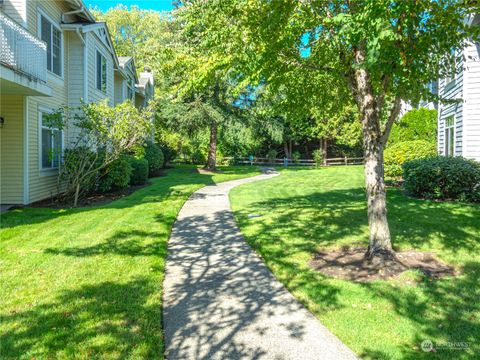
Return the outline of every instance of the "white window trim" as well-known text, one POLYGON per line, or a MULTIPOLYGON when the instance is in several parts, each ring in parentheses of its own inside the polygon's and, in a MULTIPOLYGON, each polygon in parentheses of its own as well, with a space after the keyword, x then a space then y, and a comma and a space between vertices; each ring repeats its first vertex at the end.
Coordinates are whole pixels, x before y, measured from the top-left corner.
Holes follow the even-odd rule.
POLYGON ((105 54, 99 47, 95 47, 95 82, 94 80, 95 85, 95 87, 94 85, 96 91, 104 96, 108 95, 108 79, 109 81, 108 72, 108 68, 109 64, 108 63, 107 56, 105 56, 105 54), (104 92, 98 88, 98 82, 97 84, 98 79, 97 74, 98 76, 98 62, 97 58, 99 52, 102 55, 105 60, 106 64, 106 77, 105 92, 104 92))
MULTIPOLYGON (((59 167, 49 167, 47 168, 43 167, 42 156, 42 129, 44 128, 42 124, 42 115, 46 113, 51 115, 54 111, 51 108, 40 106, 38 108, 38 141, 39 157, 38 155, 39 161, 39 169, 42 174, 51 175, 58 173, 59 167)), ((61 150, 62 156, 65 150, 64 143, 64 131, 57 128, 61 133, 61 150)))
MULTIPOLYGON (((64 80, 64 49, 65 46, 64 41, 64 35, 59 23, 55 21, 48 15, 46 11, 39 7, 37 7, 37 35, 41 40, 41 16, 45 17, 60 33, 60 38, 61 48, 60 55, 61 59, 60 64, 60 70, 61 74, 59 75, 47 69, 47 75, 53 76, 53 79, 64 80)), ((53 69, 53 58, 52 60, 52 71, 53 69)), ((51 36, 53 36, 53 32, 51 32, 51 36)), ((51 41, 53 42, 53 37, 51 41)))
POLYGON ((447 148, 447 144, 446 131, 453 128, 453 137, 452 142, 453 140, 453 153, 451 156, 454 157, 456 156, 456 139, 457 135, 456 128, 456 117, 455 113, 450 114, 444 118, 444 144, 443 148, 444 156, 450 156, 448 153, 447 148), (450 119, 448 118, 453 118, 453 124, 448 126, 447 125, 447 119, 450 119))

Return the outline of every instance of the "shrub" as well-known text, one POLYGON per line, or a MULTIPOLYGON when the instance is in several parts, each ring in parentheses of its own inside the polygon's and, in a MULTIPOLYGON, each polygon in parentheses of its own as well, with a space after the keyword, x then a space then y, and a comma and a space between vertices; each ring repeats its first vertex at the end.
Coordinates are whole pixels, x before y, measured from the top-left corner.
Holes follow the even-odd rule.
POLYGON ((160 169, 164 167, 164 155, 160 147, 156 144, 148 140, 145 147, 145 158, 148 162, 148 175, 151 177, 157 175, 160 169))
POLYGON ((145 184, 148 178, 149 172, 149 163, 147 159, 143 158, 136 158, 130 155, 129 160, 132 171, 131 170, 130 183, 132 185, 140 185, 145 184))
POLYGON ((404 188, 408 194, 417 197, 435 199, 447 199, 467 201, 480 201, 480 164, 472 160, 468 160, 461 157, 450 157, 437 156, 433 157, 406 162, 403 167, 404 173, 404 188))
POLYGON ((385 150, 384 157, 385 175, 389 177, 402 177, 402 165, 408 161, 429 157, 436 155, 436 150, 435 145, 423 140, 401 142, 391 146, 385 150))
POLYGON ((298 164, 301 156, 300 152, 296 151, 292 153, 292 159, 295 164, 298 164))
POLYGON ((174 148, 168 146, 160 145, 160 148, 163 154, 164 158, 163 164, 163 168, 164 168, 172 161, 176 158, 178 153, 177 152, 174 148))
POLYGON ((323 158, 322 151, 318 149, 317 149, 312 152, 312 156, 315 162, 315 164, 317 168, 322 165, 323 161, 323 158))
MULTIPOLYGON (((67 183, 66 189, 76 189, 78 184, 79 190, 79 196, 85 195, 95 190, 96 173, 92 172, 84 172, 82 176, 74 176, 79 169, 92 167, 96 167, 95 162, 98 162, 95 153, 89 148, 83 146, 79 146, 73 149, 69 148, 65 149, 63 157, 63 166, 60 173, 60 180, 67 183)), ((64 194, 67 198, 71 196, 68 191, 64 194)))
POLYGON ((190 156, 190 162, 193 164, 205 164, 207 159, 205 153, 199 149, 195 149, 190 156))
POLYGON ((267 157, 270 164, 274 165, 275 163, 276 158, 278 153, 277 152, 275 149, 270 149, 267 153, 267 157))
POLYGON ((119 158, 111 163, 103 170, 101 175, 99 179, 98 188, 99 192, 107 192, 111 190, 118 189, 122 189, 128 187, 130 180, 132 169, 128 156, 120 156, 119 158))
POLYGON ((388 142, 389 145, 393 145, 401 142, 417 140, 423 140, 435 145, 437 138, 437 117, 438 113, 437 110, 432 110, 424 108, 419 109, 414 109, 408 112, 401 118, 399 122, 394 124, 391 131, 388 142))

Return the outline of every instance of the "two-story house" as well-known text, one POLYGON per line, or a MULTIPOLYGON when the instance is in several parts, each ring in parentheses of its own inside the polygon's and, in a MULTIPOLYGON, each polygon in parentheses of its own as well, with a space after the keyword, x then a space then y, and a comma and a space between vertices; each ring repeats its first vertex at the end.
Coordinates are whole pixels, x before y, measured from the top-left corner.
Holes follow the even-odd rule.
MULTIPOLYGON (((451 76, 439 80, 438 86, 438 90, 440 97, 459 100, 451 104, 439 104, 438 107, 439 114, 438 119, 438 153, 447 156, 461 156, 480 161, 480 41, 476 40, 469 43, 458 56, 459 60, 455 67, 455 71, 451 76)), ((466 20, 473 25, 480 26, 480 13, 466 20)))
POLYGON ((0 64, 0 204, 28 204, 52 196, 58 192, 57 177, 61 154, 52 156, 52 149, 68 147, 69 141, 73 138, 75 129, 70 128, 68 133, 49 127, 43 120, 46 115, 65 105, 72 107, 78 106, 82 102, 95 102, 107 99, 112 106, 127 99, 137 103, 137 95, 141 100, 140 107, 153 96, 153 76, 149 75, 152 88, 145 92, 144 72, 138 80, 133 62, 117 58, 106 24, 97 21, 80 0, 59 0, 55 1, 27 0, 3 0, 0 4, 0 41, 1 45, 0 64))

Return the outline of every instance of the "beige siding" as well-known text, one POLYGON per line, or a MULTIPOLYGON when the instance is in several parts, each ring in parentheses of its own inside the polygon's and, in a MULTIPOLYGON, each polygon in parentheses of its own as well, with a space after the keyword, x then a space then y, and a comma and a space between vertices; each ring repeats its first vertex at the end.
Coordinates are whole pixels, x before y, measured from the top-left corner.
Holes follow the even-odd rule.
POLYGON ((88 102, 98 102, 108 98, 110 105, 114 106, 114 62, 113 57, 108 49, 94 32, 87 33, 88 55, 88 102), (107 91, 104 93, 97 89, 96 76, 96 58, 97 50, 101 52, 106 59, 107 63, 107 91))
POLYGON ((19 95, 4 95, 2 94, 0 98, 0 114, 5 120, 5 125, 0 130, 0 204, 23 204, 23 147, 24 125, 24 97, 19 95))
MULTIPOLYGON (((30 203, 50 197, 57 193, 57 170, 41 169, 41 132, 39 114, 41 109, 54 111, 66 105, 73 107, 80 105, 80 99, 90 102, 96 102, 107 99, 112 106, 122 94, 115 94, 114 56, 105 41, 105 34, 100 29, 85 33, 86 48, 76 31, 62 31, 63 53, 62 77, 49 72, 47 78, 47 84, 52 90, 52 97, 29 97, 26 101, 27 119, 24 119, 24 102, 23 97, 17 97, 16 102, 11 99, 2 100, 2 116, 8 119, 6 127, 1 130, 2 169, 2 203, 21 203, 25 200, 30 203), (104 93, 96 88, 96 52, 101 51, 107 61, 107 91, 104 93), (24 185, 28 190, 25 199, 23 182, 25 169, 28 170, 28 183, 24 185), (18 126, 10 128, 7 124, 15 124, 16 121, 18 126), (24 130, 24 120, 28 123, 28 129, 24 130), (27 138, 27 144, 23 147, 24 138, 27 138), (4 107, 3 101, 8 101, 4 107)), ((74 5, 63 0, 5 0, 4 9, 10 16, 23 23, 31 33, 39 37, 39 11, 43 12, 56 26, 60 28, 62 13, 71 11, 74 5)), ((71 127, 64 135, 64 144, 66 148, 75 135, 75 130, 71 127)), ((125 85, 117 81, 121 88, 125 85)))
MULTIPOLYGON (((68 48, 68 95, 69 107, 72 109, 78 108, 85 99, 84 70, 84 45, 81 39, 77 33, 72 31, 66 31, 65 34, 67 36, 68 48)), ((67 147, 76 139, 78 132, 76 128, 71 125, 64 139, 65 143, 65 147, 67 147)))
POLYGON ((114 94, 115 104, 122 103, 124 100, 124 93, 125 95, 124 86, 124 80, 122 76, 117 72, 115 72, 114 79, 114 94))
MULTIPOLYGON (((45 108, 55 110, 60 107, 68 104, 68 93, 67 88, 69 76, 68 65, 68 52, 67 41, 69 37, 66 32, 63 32, 63 52, 64 56, 63 79, 51 73, 48 74, 48 85, 53 89, 53 95, 50 97, 30 97, 28 105, 29 115, 29 132, 28 136, 29 166, 29 202, 34 202, 55 195, 57 191, 57 172, 54 170, 42 170, 40 159, 41 154, 40 145, 39 112, 40 108, 45 108)), ((61 13, 68 10, 64 2, 50 1, 28 0, 28 26, 30 31, 35 34, 38 34, 38 14, 37 10, 39 7, 54 21, 59 25, 61 20, 61 13)))

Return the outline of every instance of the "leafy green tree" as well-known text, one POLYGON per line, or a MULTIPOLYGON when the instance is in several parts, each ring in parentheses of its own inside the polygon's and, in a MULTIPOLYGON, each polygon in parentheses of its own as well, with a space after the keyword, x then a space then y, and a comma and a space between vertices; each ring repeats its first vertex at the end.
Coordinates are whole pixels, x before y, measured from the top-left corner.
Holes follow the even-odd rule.
POLYGON ((68 151, 65 152, 64 160, 59 172, 59 183, 65 186, 64 196, 68 199, 72 198, 74 206, 77 206, 79 198, 89 190, 92 182, 98 174, 106 169, 120 158, 125 153, 137 151, 151 134, 152 128, 151 120, 155 110, 154 103, 139 111, 131 102, 125 102, 112 107, 106 102, 85 104, 78 108, 64 108, 51 115, 50 119, 55 122, 55 127, 67 131, 71 127, 71 133, 76 134, 67 145, 68 151))
POLYGON ((478 2, 451 0, 422 0, 412 1, 366 0, 355 1, 345 0, 307 1, 297 0, 273 1, 255 0, 185 0, 177 12, 188 30, 195 31, 195 45, 208 61, 203 62, 201 69, 190 81, 202 83, 219 72, 235 71, 239 85, 256 85, 267 82, 273 84, 283 82, 284 74, 301 69, 305 81, 300 90, 307 99, 312 93, 325 95, 319 106, 333 102, 352 101, 356 104, 362 126, 365 163, 365 176, 370 234, 368 256, 393 252, 390 232, 387 219, 383 158, 383 152, 393 124, 397 120, 402 99, 413 102, 431 97, 426 86, 428 82, 451 73, 455 57, 451 50, 462 48, 475 31, 464 19, 479 11, 478 2), (310 83, 308 75, 317 73, 324 75, 327 81, 310 83), (340 97, 332 98, 331 87, 341 84, 340 97))
POLYGON ((172 73, 168 67, 169 59, 175 56, 175 46, 176 30, 171 20, 168 15, 153 11, 142 10, 135 6, 128 8, 122 4, 110 9, 106 12, 102 12, 98 10, 93 10, 94 14, 99 21, 106 21, 116 52, 118 56, 132 56, 138 70, 142 70, 145 66, 149 66, 156 76, 155 86, 158 88, 164 88, 171 80, 172 73))
POLYGON ((438 111, 424 108, 414 109, 406 113, 398 122, 394 124, 388 141, 388 146, 391 146, 397 143, 401 142, 419 140, 427 141, 432 144, 436 144, 437 140, 437 123, 438 111))

